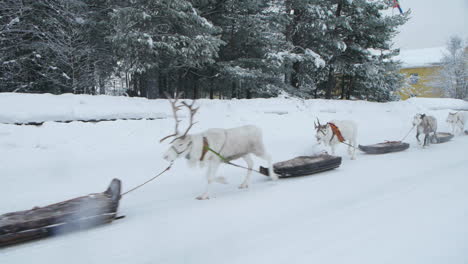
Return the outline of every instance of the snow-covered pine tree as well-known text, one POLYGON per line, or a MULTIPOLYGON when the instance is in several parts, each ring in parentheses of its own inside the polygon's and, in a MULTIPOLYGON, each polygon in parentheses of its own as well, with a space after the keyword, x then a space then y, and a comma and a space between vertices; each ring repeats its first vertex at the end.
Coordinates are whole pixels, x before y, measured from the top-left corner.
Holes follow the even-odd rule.
POLYGON ((404 15, 387 16, 382 13, 392 5, 386 0, 367 1, 363 0, 287 0, 289 11, 292 17, 292 23, 288 28, 288 33, 293 44, 298 51, 304 50, 311 50, 323 60, 324 64, 319 63, 315 65, 311 63, 295 62, 292 67, 291 84, 300 89, 309 83, 313 83, 307 87, 308 93, 313 93, 315 97, 322 96, 326 98, 332 98, 336 87, 341 87, 343 98, 349 98, 354 92, 354 86, 357 80, 364 80, 369 83, 365 74, 358 76, 356 74, 374 65, 371 50, 386 52, 393 56, 394 52, 390 52, 391 40, 396 33, 397 27, 405 23, 408 18, 409 12, 404 15))
POLYGON ((117 58, 120 71, 129 72, 133 77, 132 83, 136 92, 141 96, 156 98, 163 96, 163 90, 175 91, 181 86, 180 79, 191 69, 197 69, 213 63, 218 54, 219 47, 223 42, 215 35, 220 31, 198 13, 190 1, 182 0, 120 0, 111 15, 114 27, 111 39, 113 43, 117 58))
POLYGON ((293 47, 289 52, 288 57, 291 64, 291 69, 290 74, 286 73, 286 80, 289 84, 298 89, 303 91, 306 95, 311 95, 320 96, 320 88, 325 82, 330 74, 334 77, 335 72, 333 67, 336 59, 336 54, 340 54, 347 47, 343 42, 341 33, 337 27, 340 23, 341 16, 336 14, 341 14, 342 6, 335 3, 337 1, 323 0, 286 0, 286 12, 290 17, 290 24, 288 25, 286 34, 293 47), (310 53, 312 56, 305 56, 310 53))
POLYGON ((388 54, 372 55, 371 57, 367 62, 360 64, 354 64, 353 71, 347 71, 349 75, 344 75, 345 80, 342 82, 342 94, 342 98, 351 99, 351 93, 355 99, 362 99, 376 101, 388 101, 397 99, 395 92, 405 85, 405 79, 403 74, 399 73, 400 65, 399 63, 391 59, 395 54, 386 53, 388 54), (346 76, 350 79, 346 81, 346 76))
POLYGON ((376 1, 354 0, 351 5, 344 5, 343 13, 346 23, 344 41, 347 47, 345 51, 340 55, 336 68, 338 73, 353 80, 340 85, 346 90, 348 100, 352 93, 358 98, 363 98, 380 101, 390 99, 393 92, 403 85, 403 76, 398 73, 399 63, 391 59, 400 52, 391 48, 393 38, 397 32, 397 28, 408 20, 409 10, 403 15, 384 15, 384 11, 392 7, 391 2, 387 1, 376 1))
POLYGON ((95 85, 94 70, 96 59, 94 46, 89 43, 95 39, 94 34, 86 34, 88 28, 88 5, 81 0, 51 0, 37 1, 27 0, 21 1, 7 0, 0 8, 1 13, 0 46, 0 57, 4 62, 1 66, 0 77, 2 81, 0 85, 2 91, 40 92, 63 93, 67 92, 80 93, 93 93, 95 85))
POLYGON ((63 27, 62 4, 60 0, 30 1, 5 0, 1 5, 0 54, 2 61, 0 74, 2 91, 41 92, 46 92, 59 93, 68 91, 66 74, 61 67, 64 62, 59 56, 64 50, 62 49, 65 44, 66 32, 63 27))
POLYGON ((213 99, 215 91, 219 93, 220 97, 246 98, 276 95, 284 86, 282 75, 284 68, 280 65, 272 62, 267 58, 269 53, 277 53, 285 48, 286 42, 284 34, 285 15, 279 12, 284 5, 283 1, 252 0, 240 1, 229 0, 225 1, 218 0, 208 1, 197 1, 203 16, 222 29, 222 39, 226 44, 221 47, 220 54, 217 63, 207 68, 201 73, 205 76, 213 76, 209 78, 205 78, 200 80, 204 86, 210 87, 209 96, 213 99))
POLYGON ((110 36, 112 27, 110 18, 110 14, 112 11, 112 0, 83 0, 87 6, 86 20, 84 22, 84 31, 90 47, 90 68, 93 71, 95 87, 94 93, 105 94, 105 85, 116 69, 116 61, 113 54, 112 45, 110 41, 110 36))

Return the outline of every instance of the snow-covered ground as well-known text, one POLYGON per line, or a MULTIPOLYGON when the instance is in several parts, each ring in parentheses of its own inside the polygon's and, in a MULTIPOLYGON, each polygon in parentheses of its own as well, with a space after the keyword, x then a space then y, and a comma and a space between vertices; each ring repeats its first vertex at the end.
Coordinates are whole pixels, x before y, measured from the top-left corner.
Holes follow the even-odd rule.
POLYGON ((59 96, 48 94, 29 94, 7 93, 0 93, 0 123, 21 123, 51 121, 59 121, 100 119, 163 118, 167 116, 159 112, 155 104, 151 101, 139 98, 82 95, 78 96, 70 94, 64 94, 59 96))
MULTIPOLYGON (((254 175, 250 189, 238 189, 245 172, 237 168, 224 166, 219 171, 230 183, 226 185, 218 184, 213 186, 210 200, 200 201, 194 199, 205 187, 204 170, 190 170, 183 160, 176 163, 173 169, 150 184, 122 198, 119 213, 127 217, 111 224, 85 231, 0 249, 0 264, 37 263, 204 263, 412 263, 468 263, 468 136, 460 136, 447 143, 423 148, 417 145, 413 133, 405 140, 412 145, 407 151, 377 156, 359 153, 356 160, 350 160, 343 145, 337 152, 344 157, 340 168, 312 176, 271 181, 262 175, 254 175)), ((121 179, 126 190, 146 180, 168 165, 160 156, 168 146, 157 141, 173 130, 173 119, 89 123, 75 122, 69 124, 50 122, 38 127, 0 124, 0 214, 45 205, 86 194, 105 190, 113 177, 121 179)), ((193 133, 214 127, 226 128, 253 123, 263 129, 265 143, 274 160, 279 161, 320 151, 321 147, 315 145, 313 122, 317 116, 324 122, 330 119, 354 119, 359 125, 358 143, 368 144, 391 140, 400 140, 410 129, 413 114, 423 112, 437 117, 440 131, 450 131, 444 119, 451 109, 468 109, 468 102, 446 99, 413 99, 401 102, 375 103, 356 101, 299 100, 294 99, 223 100, 199 100, 201 107, 193 133)), ((165 116, 170 114, 169 104, 164 100, 82 96, 22 95, 0 94, 0 116, 2 122, 14 120, 51 120, 57 117, 71 119, 78 113, 86 113, 86 117, 117 116, 123 112, 134 117, 157 113, 165 116)), ((264 165, 256 158, 256 166, 264 165)))

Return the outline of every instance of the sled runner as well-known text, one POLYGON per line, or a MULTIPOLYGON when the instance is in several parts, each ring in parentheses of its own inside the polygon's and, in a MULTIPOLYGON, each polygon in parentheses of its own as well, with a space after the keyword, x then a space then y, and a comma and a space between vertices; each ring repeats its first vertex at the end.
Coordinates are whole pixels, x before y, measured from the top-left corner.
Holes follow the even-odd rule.
POLYGON ((6 246, 73 231, 89 228, 103 224, 112 222, 116 217, 118 207, 121 194, 121 181, 114 178, 106 191, 101 193, 95 193, 50 205, 43 207, 35 207, 31 210, 19 211, 0 215, 0 247, 6 246))
POLYGON ((443 143, 450 141, 454 136, 453 134, 444 132, 438 132, 434 138, 433 136, 431 142, 436 144, 443 143))
MULTIPOLYGON (((273 168, 275 173, 281 178, 301 176, 308 175, 333 169, 338 168, 341 164, 342 157, 332 156, 326 153, 309 156, 300 156, 290 160, 279 162, 274 164, 273 168)), ((260 166, 260 172, 263 174, 268 175, 268 169, 260 166)))
POLYGON ((386 141, 386 142, 374 144, 372 145, 359 145, 359 149, 364 152, 368 154, 382 154, 402 151, 408 149, 410 145, 407 143, 399 141, 386 141))

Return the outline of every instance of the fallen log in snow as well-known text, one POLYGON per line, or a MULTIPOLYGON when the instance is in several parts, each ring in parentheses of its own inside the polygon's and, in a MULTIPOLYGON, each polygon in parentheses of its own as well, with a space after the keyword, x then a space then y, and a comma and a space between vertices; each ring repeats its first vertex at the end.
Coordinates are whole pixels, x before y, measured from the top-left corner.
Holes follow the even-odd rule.
POLYGON ((0 215, 0 247, 16 244, 36 239, 88 228, 111 222, 115 219, 121 195, 121 180, 114 179, 106 191, 101 193, 95 193, 50 205, 43 207, 35 207, 31 210, 19 211, 0 215))

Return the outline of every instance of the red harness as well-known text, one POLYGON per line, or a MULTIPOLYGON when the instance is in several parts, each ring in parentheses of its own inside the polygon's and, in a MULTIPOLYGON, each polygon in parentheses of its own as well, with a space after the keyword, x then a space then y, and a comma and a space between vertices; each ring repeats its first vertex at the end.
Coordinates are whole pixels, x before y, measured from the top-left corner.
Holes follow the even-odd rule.
POLYGON ((338 139, 340 142, 344 142, 345 140, 341 133, 339 129, 334 123, 328 122, 327 124, 331 127, 333 134, 330 140, 330 142, 332 141, 335 135, 336 135, 338 139))

